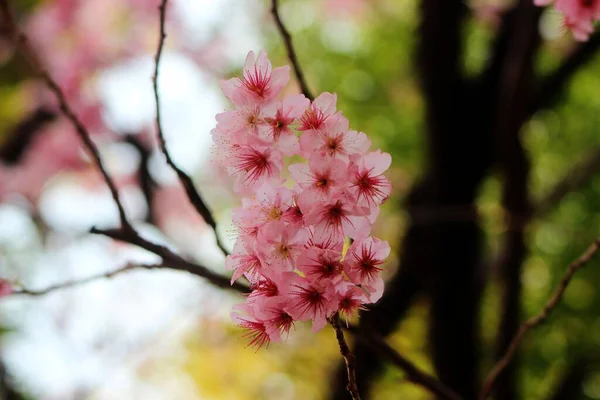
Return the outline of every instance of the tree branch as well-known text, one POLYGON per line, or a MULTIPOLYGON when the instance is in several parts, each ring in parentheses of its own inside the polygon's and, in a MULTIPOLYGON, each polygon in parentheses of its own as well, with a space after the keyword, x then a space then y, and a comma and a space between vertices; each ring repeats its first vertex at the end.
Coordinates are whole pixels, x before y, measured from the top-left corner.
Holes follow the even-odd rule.
POLYGON ((225 255, 230 254, 220 239, 216 229, 216 222, 211 212, 195 187, 191 178, 175 164, 167 148, 163 132, 161 118, 159 92, 158 86, 159 66, 166 37, 165 22, 166 16, 167 0, 162 0, 159 8, 160 28, 158 45, 155 57, 155 66, 153 78, 153 85, 156 108, 156 124, 160 147, 163 154, 168 164, 176 173, 185 190, 187 196, 190 202, 196 210, 202 217, 208 225, 212 227, 215 232, 216 241, 219 248, 225 255))
POLYGON ((127 265, 119 269, 98 275, 95 275, 81 280, 71 281, 51 286, 41 290, 31 290, 24 288, 15 291, 9 296, 19 296, 17 295, 25 296, 38 297, 46 295, 53 292, 89 283, 98 280, 111 278, 117 275, 136 269, 148 269, 146 270, 164 268, 163 264, 150 265, 136 264, 127 264, 127 265))
POLYGON ((545 215, 561 202, 566 195, 581 188, 596 174, 600 171, 600 147, 597 147, 588 153, 581 162, 577 164, 558 182, 549 190, 547 194, 538 201, 535 207, 535 217, 539 218, 545 215))
POLYGON ((581 256, 570 264, 567 271, 559 283, 557 288, 540 313, 530 318, 521 325, 517 334, 513 339, 505 354, 492 369, 485 379, 479 399, 482 400, 487 400, 491 390, 497 378, 500 374, 510 363, 525 336, 529 331, 545 322, 549 315, 555 308, 561 300, 571 280, 576 272, 590 262, 600 248, 600 237, 591 244, 581 256))
POLYGON ((35 137, 45 125, 56 119, 56 113, 45 107, 40 107, 28 115, 20 122, 9 131, 8 137, 2 144, 0 148, 0 160, 8 164, 17 164, 35 137))
POLYGON ((166 268, 187 272, 205 279, 215 286, 224 289, 234 290, 240 293, 249 293, 249 288, 241 283, 235 282, 231 284, 229 278, 222 276, 211 271, 205 267, 186 260, 166 247, 149 241, 143 238, 136 231, 120 230, 101 230, 96 228, 92 228, 91 233, 98 234, 123 242, 137 246, 157 255, 162 258, 166 268))
POLYGON ((388 359, 388 361, 406 373, 407 380, 428 390, 439 398, 449 400, 462 400, 459 395, 436 378, 423 371, 399 353, 393 348, 379 335, 373 332, 364 331, 355 327, 350 327, 346 329, 355 335, 356 340, 361 342, 376 352, 383 358, 388 359))
POLYGON ((600 33, 596 33, 586 42, 579 45, 568 58, 566 58, 560 66, 540 83, 538 91, 531 104, 529 112, 532 114, 542 108, 550 106, 556 99, 558 94, 566 85, 575 73, 581 67, 592 59, 600 47, 600 33))
POLYGON ((18 48, 27 58, 39 77, 56 97, 61 111, 72 123, 78 135, 91 155, 94 162, 100 171, 110 191, 114 201, 118 209, 121 224, 124 229, 131 230, 133 229, 128 221, 115 184, 104 166, 97 147, 92 140, 88 131, 70 106, 61 88, 44 67, 31 46, 26 36, 20 31, 15 22, 9 9, 8 0, 0 0, 0 12, 6 21, 10 34, 15 41, 18 48))
POLYGON ((145 221, 151 224, 155 225, 154 208, 154 191, 158 185, 151 176, 149 169, 149 162, 151 154, 151 150, 135 135, 129 134, 125 136, 124 141, 130 144, 136 148, 140 155, 140 164, 137 172, 137 176, 141 190, 145 197, 148 209, 145 221))
POLYGON ((353 400, 360 400, 361 398, 357 387, 356 376, 355 357, 348 346, 345 340, 340 318, 338 312, 331 318, 330 322, 335 331, 341 355, 343 356, 346 365, 348 382, 347 385, 347 390, 350 394, 353 400))
POLYGON ((306 82, 304 75, 297 58, 293 45, 291 36, 280 18, 278 4, 278 0, 272 0, 271 12, 273 16, 279 32, 284 42, 289 59, 291 63, 299 85, 303 94, 312 101, 314 98, 306 82))

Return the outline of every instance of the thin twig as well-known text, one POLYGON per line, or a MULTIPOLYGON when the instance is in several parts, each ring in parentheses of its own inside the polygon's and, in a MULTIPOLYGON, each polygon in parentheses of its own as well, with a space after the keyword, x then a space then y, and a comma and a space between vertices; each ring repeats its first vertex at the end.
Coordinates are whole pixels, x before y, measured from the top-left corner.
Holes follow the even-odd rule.
POLYGON ((127 264, 127 265, 116 270, 79 280, 71 281, 51 286, 41 290, 33 290, 22 288, 11 293, 11 296, 15 296, 19 295, 24 296, 38 297, 46 295, 53 292, 89 283, 98 280, 111 278, 117 275, 136 269, 156 269, 165 267, 161 264, 152 265, 134 264, 127 264))
POLYGON ((158 85, 159 67, 166 36, 165 22, 166 16, 167 0, 162 0, 159 9, 160 26, 159 39, 157 50, 155 57, 155 66, 153 78, 153 85, 156 108, 156 124, 160 147, 163 154, 168 164, 176 173, 185 190, 187 197, 192 205, 205 221, 215 232, 216 241, 217 245, 224 255, 230 254, 219 237, 216 227, 216 222, 211 212, 195 187, 191 178, 175 164, 168 150, 162 127, 160 107, 160 102, 158 85))
POLYGON ((529 331, 545 322, 549 315, 561 300, 572 278, 576 272, 590 262, 600 248, 600 237, 592 243, 581 256, 570 264, 567 271, 561 280, 557 288, 540 313, 530 318, 522 324, 503 357, 497 362, 485 379, 479 399, 483 400, 487 399, 497 378, 500 374, 509 364, 521 343, 524 337, 529 331))
POLYGON ((297 58, 293 45, 291 36, 280 18, 278 6, 278 0, 272 0, 271 12, 275 20, 278 30, 282 37, 287 51, 288 57, 291 63, 299 85, 303 94, 312 101, 314 98, 306 82, 304 75, 297 58))
POLYGON ((590 179, 600 172, 600 147, 592 150, 584 157, 582 161, 573 166, 562 179, 555 184, 542 199, 540 199, 535 207, 535 215, 538 219, 551 211, 560 203, 567 194, 578 190, 586 185, 590 179))
POLYGON ((353 400, 360 400, 360 395, 357 387, 356 378, 356 374, 355 357, 346 343, 342 326, 338 312, 331 317, 330 322, 334 329, 340 350, 340 352, 344 359, 346 365, 348 382, 347 389, 353 400))
POLYGON ((27 58, 39 77, 44 81, 46 85, 55 96, 58 102, 61 111, 72 123, 78 135, 91 155, 94 162, 100 171, 110 191, 114 201, 118 209, 121 224, 124 229, 132 229, 128 221, 115 184, 104 166, 97 147, 92 140, 89 132, 77 116, 69 104, 61 88, 44 67, 29 42, 27 38, 18 28, 9 9, 8 0, 0 0, 0 10, 5 20, 13 38, 20 49, 27 58))
POLYGON ((131 244, 149 251, 157 255, 162 258, 165 268, 187 272, 205 279, 215 286, 224 289, 234 290, 240 293, 249 293, 249 288, 241 283, 235 282, 231 285, 228 278, 215 273, 205 267, 186 260, 166 247, 149 241, 143 238, 135 231, 119 230, 101 230, 94 227, 90 233, 98 234, 123 242, 131 244))
POLYGON ((405 372, 407 380, 426 389, 437 396, 438 399, 453 400, 461 400, 461 397, 455 392, 433 376, 429 375, 403 356, 386 342, 381 336, 373 332, 367 332, 351 326, 346 329, 354 334, 355 338, 378 353, 382 358, 386 358, 390 362, 405 372))

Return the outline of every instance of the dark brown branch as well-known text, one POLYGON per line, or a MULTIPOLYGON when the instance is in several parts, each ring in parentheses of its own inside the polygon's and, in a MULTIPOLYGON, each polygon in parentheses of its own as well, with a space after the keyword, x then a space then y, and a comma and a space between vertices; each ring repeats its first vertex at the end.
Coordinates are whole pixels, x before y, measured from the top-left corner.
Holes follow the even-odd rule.
POLYGON ((355 356, 351 351, 346 342, 339 315, 337 312, 331 319, 330 322, 335 331, 341 355, 343 356, 347 372, 347 390, 350 394, 353 400, 360 400, 360 395, 357 387, 356 378, 355 356))
POLYGON ((43 296, 53 292, 82 285, 88 283, 102 279, 107 279, 135 269, 148 269, 146 270, 164 268, 162 264, 151 265, 129 264, 116 270, 98 275, 91 276, 82 280, 71 281, 51 286, 41 290, 31 290, 24 288, 14 291, 10 296, 19 296, 17 295, 36 297, 43 296))
POLYGON ((154 191, 158 185, 153 179, 149 170, 149 162, 151 154, 151 150, 135 135, 125 135, 125 141, 136 148, 140 155, 140 162, 137 173, 140 187, 145 198, 148 210, 145 221, 151 224, 155 224, 154 211, 154 191))
POLYGON ((121 224, 124 229, 131 230, 132 228, 128 221, 115 184, 105 168, 96 145, 92 140, 88 131, 70 106, 61 88, 44 67, 31 46, 27 38, 19 29, 14 21, 8 5, 8 0, 0 0, 0 11, 5 19, 12 36, 21 52, 26 56, 39 77, 56 97, 61 111, 71 122, 80 138, 91 155, 94 162, 100 171, 110 191, 114 201, 118 209, 121 224))
POLYGON ((531 104, 530 111, 531 115, 540 109, 551 105, 557 99, 558 95, 564 88, 576 72, 584 65, 588 62, 593 59, 600 47, 600 33, 596 33, 586 42, 578 45, 571 55, 565 59, 561 65, 551 74, 544 79, 539 86, 537 94, 531 104))
POLYGON ((535 207, 535 216, 539 218, 551 211, 558 205, 567 194, 578 190, 584 186, 595 175, 600 171, 600 147, 589 152, 582 161, 577 164, 566 174, 564 178, 554 185, 542 199, 540 199, 535 207))
POLYGON ((8 164, 17 164, 31 143, 44 126, 56 119, 56 113, 45 107, 40 107, 27 116, 7 133, 8 138, 3 142, 0 148, 0 160, 8 164))
POLYGON ((159 40, 157 50, 155 57, 155 66, 153 78, 153 85, 156 108, 156 124, 160 147, 163 154, 168 164, 176 173, 185 190, 187 196, 190 202, 195 209, 202 217, 208 225, 212 227, 215 232, 216 242, 223 254, 228 255, 229 253, 220 239, 216 229, 216 222, 211 212, 195 187, 191 178, 175 164, 167 148, 163 132, 161 118, 159 92, 158 86, 159 66, 166 37, 165 23, 166 15, 166 9, 168 0, 162 0, 159 7, 160 27, 159 40))
POLYGON ((293 45, 291 36, 283 23, 279 14, 278 4, 278 0, 272 0, 271 12, 273 16, 279 32, 284 42, 289 59, 291 63, 299 85, 303 94, 312 101, 314 98, 307 84, 302 70, 298 61, 296 53, 293 45))
POLYGON ((436 378, 428 374, 420 369, 410 361, 404 357, 393 348, 380 336, 372 332, 365 332, 351 326, 348 330, 353 333, 356 339, 378 353, 382 357, 405 372, 407 380, 428 390, 439 398, 447 400, 462 400, 459 395, 436 378))
POLYGON ((505 354, 492 369, 485 379, 479 399, 483 400, 487 399, 497 378, 510 362, 514 356, 525 336, 529 331, 545 322, 549 315, 555 308, 561 300, 571 280, 576 272, 590 262, 600 248, 600 237, 592 243, 581 256, 570 264, 567 271, 559 283, 557 288, 540 313, 530 318, 521 325, 517 334, 513 339, 505 354))
POLYGON ((240 293, 249 293, 249 288, 241 283, 235 282, 231 285, 228 278, 215 273, 205 267, 186 260, 166 247, 149 241, 143 238, 136 231, 122 230, 103 230, 92 228, 92 233, 106 236, 110 238, 137 246, 153 253, 162 258, 165 268, 188 272, 189 273, 203 278, 215 286, 224 289, 234 290, 240 293))

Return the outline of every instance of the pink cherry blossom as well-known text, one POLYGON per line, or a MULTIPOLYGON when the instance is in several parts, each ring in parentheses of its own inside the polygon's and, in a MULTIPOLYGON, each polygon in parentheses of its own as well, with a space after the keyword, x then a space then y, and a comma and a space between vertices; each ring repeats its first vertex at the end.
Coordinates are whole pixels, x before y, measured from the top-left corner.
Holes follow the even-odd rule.
POLYGON ((273 337, 268 334, 265 322, 256 317, 256 312, 257 308, 255 304, 249 303, 235 305, 231 317, 234 322, 239 326, 247 330, 242 337, 250 340, 249 341, 248 347, 255 347, 257 350, 264 346, 268 347, 271 341, 275 339, 275 341, 279 339, 277 336, 273 337))
POLYGON ((300 147, 303 154, 308 158, 312 153, 316 153, 328 156, 334 158, 338 158, 347 161, 352 154, 363 154, 369 149, 371 142, 364 133, 348 130, 348 120, 341 116, 336 123, 325 131, 321 130, 310 130, 304 133, 300 139, 300 147))
POLYGON ((333 117, 335 115, 337 98, 336 94, 326 93, 322 93, 312 102, 301 117, 301 123, 298 130, 302 131, 311 130, 320 130, 328 125, 332 123, 333 117))
POLYGON ((264 119, 264 123, 258 127, 258 136, 268 143, 273 143, 275 147, 288 157, 299 153, 299 142, 297 137, 290 127, 304 111, 309 104, 309 100, 304 95, 300 95, 290 96, 286 97, 283 101, 279 101, 272 111, 267 113, 264 119))
POLYGON ((391 185, 389 181, 383 174, 391 164, 391 156, 387 153, 381 153, 380 149, 356 159, 352 169, 351 188, 359 201, 364 201, 369 205, 375 204, 380 205, 388 198, 391 193, 391 185))
POLYGON ((272 102, 287 83, 289 79, 289 74, 290 70, 289 66, 280 67, 273 70, 271 63, 267 58, 266 52, 260 51, 258 56, 255 61, 255 54, 251 50, 246 59, 242 77, 228 80, 221 83, 223 91, 230 101, 237 106, 244 106, 250 104, 264 104, 272 102))
POLYGON ((11 294, 12 294, 13 290, 12 284, 8 281, 3 279, 0 279, 0 298, 7 296, 11 294))
POLYGON ((348 168, 347 164, 340 160, 323 157, 317 154, 313 154, 310 158, 308 164, 293 164, 288 167, 291 174, 301 188, 305 189, 303 194, 320 198, 326 198, 330 196, 332 192, 339 188, 343 188, 348 182, 348 168))
POLYGON ((283 166, 282 157, 280 153, 267 147, 253 145, 245 145, 235 149, 232 155, 230 171, 238 177, 234 189, 237 193, 248 193, 258 188, 268 179, 278 176, 283 166))
POLYGON ((346 256, 346 260, 349 268, 348 273, 349 277, 357 284, 371 281, 376 278, 381 270, 381 266, 389 255, 390 251, 389 243, 373 237, 369 237, 361 241, 355 241, 350 247, 346 256))
POLYGON ((329 199, 323 200, 313 199, 305 203, 301 203, 301 209, 303 206, 309 211, 305 213, 305 221, 309 224, 314 226, 315 232, 315 236, 320 237, 336 236, 341 237, 348 236, 354 239, 366 238, 369 234, 371 229, 371 224, 362 208, 357 206, 356 199, 352 198, 348 193, 344 192, 333 196, 329 199))
POLYGON ((293 225, 286 225, 280 221, 275 221, 270 223, 260 231, 258 239, 259 245, 263 248, 262 252, 266 263, 272 268, 279 270, 293 270, 298 256, 303 250, 308 239, 308 232, 304 229, 299 230, 293 225))
POLYGON ((251 282, 261 277, 260 272, 262 268, 262 264, 256 246, 256 241, 247 236, 240 236, 237 240, 231 256, 226 259, 226 268, 235 271, 231 280, 232 283, 237 280, 240 276, 245 275, 251 282))
POLYGON ((299 270, 304 273, 307 279, 314 282, 340 280, 343 269, 341 262, 342 254, 333 250, 323 249, 316 247, 309 248, 299 256, 297 263, 299 270))
MULTIPOLYGON (((600 0, 555 0, 554 5, 556 10, 564 15, 563 26, 571 32, 576 40, 581 41, 587 41, 594 28, 593 23, 600 18, 600 0)), ((546 6, 551 4, 553 0, 533 0, 535 5, 540 6, 546 6)))
POLYGON ((288 310, 295 319, 302 321, 311 319, 313 322, 313 331, 317 331, 323 328, 326 324, 327 318, 334 314, 337 308, 335 294, 334 290, 332 285, 326 286, 321 284, 305 282, 296 286, 295 290, 291 293, 289 306, 288 310))
POLYGON ((336 285, 336 290, 338 294, 338 308, 340 315, 348 320, 358 311, 364 308, 364 304, 368 302, 368 297, 363 289, 350 282, 342 281, 336 285))

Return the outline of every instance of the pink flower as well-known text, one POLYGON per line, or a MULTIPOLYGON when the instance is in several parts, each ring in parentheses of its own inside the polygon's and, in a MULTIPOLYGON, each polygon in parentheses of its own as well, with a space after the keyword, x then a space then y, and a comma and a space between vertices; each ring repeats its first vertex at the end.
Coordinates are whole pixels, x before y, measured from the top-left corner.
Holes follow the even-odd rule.
POLYGON ((348 131, 348 120, 341 116, 336 123, 336 124, 324 131, 322 130, 317 131, 313 130, 306 131, 300 138, 300 149, 307 158, 313 153, 322 154, 334 158, 338 158, 347 161, 350 155, 357 154, 364 154, 369 148, 371 143, 365 134, 361 132, 353 131, 348 131))
POLYGON ((234 186, 234 190, 239 193, 248 193, 258 188, 268 179, 278 177, 283 166, 282 158, 280 153, 263 146, 253 146, 247 145, 236 148, 232 155, 230 170, 238 178, 234 186))
POLYGON ((590 34, 594 31, 593 22, 591 19, 573 19, 565 16, 563 22, 564 28, 570 31, 575 39, 579 41, 588 41, 590 34))
POLYGON ((257 318, 256 313, 257 308, 255 304, 239 304, 234 306, 234 310, 231 314, 232 320, 239 326, 246 329, 246 333, 241 337, 250 339, 248 347, 256 347, 257 350, 264 346, 268 347, 269 344, 272 340, 275 341, 279 339, 279 337, 269 335, 265 322, 257 318))
POLYGON ((275 221, 266 225, 259 233, 258 242, 262 249, 264 260, 272 269, 284 271, 294 269, 296 260, 299 254, 303 251, 308 238, 308 232, 304 229, 299 229, 292 225, 286 225, 280 221, 275 221))
POLYGON ((331 123, 336 111, 336 104, 337 98, 336 94, 326 93, 322 93, 312 102, 301 117, 301 123, 298 130, 302 131, 311 130, 320 130, 326 127, 326 125, 331 123))
POLYGON ((364 304, 370 302, 366 295, 364 290, 350 282, 344 281, 340 281, 336 286, 336 290, 338 294, 338 311, 342 317, 348 320, 361 309, 364 309, 364 304))
POLYGON ((12 284, 8 281, 3 279, 0 279, 0 298, 11 295, 13 292, 13 288, 12 284))
POLYGON ((348 169, 347 164, 340 160, 322 157, 314 153, 310 158, 308 164, 294 164, 289 166, 288 169, 298 185, 304 190, 303 195, 308 196, 315 196, 318 198, 328 198, 334 190, 338 188, 342 188, 348 183, 348 169))
POLYGON ((333 250, 323 249, 316 247, 312 247, 303 252, 297 259, 298 269, 305 275, 308 280, 313 282, 330 281, 338 280, 342 278, 342 274, 343 268, 341 262, 342 254, 333 250))
POLYGON ((357 241, 352 244, 349 249, 345 260, 347 268, 347 274, 351 280, 365 290, 371 302, 375 302, 380 298, 383 291, 383 281, 380 276, 381 266, 389 255, 390 251, 389 243, 373 237, 369 237, 362 241, 357 241))
POLYGON ((265 104, 272 102, 287 83, 289 79, 290 68, 287 66, 272 69, 271 63, 267 58, 266 52, 260 51, 257 59, 255 61, 255 54, 251 50, 246 59, 242 78, 233 78, 226 81, 222 81, 221 86, 228 99, 237 106, 241 106, 265 104))
POLYGON ((390 247, 387 242, 373 237, 369 237, 361 241, 355 241, 350 247, 346 259, 350 268, 349 276, 354 279, 355 283, 361 283, 372 279, 382 270, 379 266, 384 263, 390 252, 390 247))
POLYGON ((323 328, 327 322, 327 318, 334 314, 337 308, 335 292, 331 284, 329 287, 315 283, 311 283, 305 281, 296 286, 295 290, 291 294, 289 306, 289 313, 297 320, 305 320, 312 319, 313 323, 313 331, 315 332, 323 328))
POLYGON ((243 144, 247 143, 246 137, 250 134, 257 134, 259 125, 263 122, 264 117, 259 106, 249 106, 245 107, 241 107, 231 111, 227 111, 216 115, 216 119, 218 123, 216 129, 222 136, 221 142, 226 145, 243 144))
POLYGON ((273 143, 277 149, 288 156, 294 155, 299 153, 299 145, 298 138, 292 130, 291 126, 304 111, 309 104, 309 100, 303 95, 287 96, 283 101, 278 101, 276 108, 266 115, 264 119, 264 124, 260 125, 258 129, 258 133, 260 138, 267 143, 273 143))
POLYGON ((292 205, 294 192, 284 187, 277 187, 267 183, 262 186, 257 192, 256 197, 256 205, 253 207, 258 207, 261 221, 263 223, 267 223, 273 221, 278 221, 282 219, 284 214, 292 205))
POLYGON ((284 336, 286 337, 289 335, 289 331, 294 327, 294 319, 289 312, 289 299, 282 296, 266 298, 261 305, 261 317, 264 321, 266 331, 270 338, 280 338, 284 336))
MULTIPOLYGON (((555 0, 555 6, 556 10, 562 13, 564 17, 563 26, 571 32, 576 40, 580 41, 584 41, 588 40, 590 35, 594 29, 593 25, 594 21, 600 19, 600 0, 555 0)), ((534 0, 534 4, 538 6, 546 6, 552 3, 552 0, 534 0)))
POLYGON ((352 168, 351 189, 359 201, 365 201, 369 206, 382 204, 391 194, 391 184, 383 174, 388 169, 391 164, 391 156, 387 153, 382 153, 378 150, 356 158, 352 168))
POLYGON ((371 224, 365 214, 364 210, 356 205, 356 199, 351 198, 347 193, 342 192, 335 195, 332 195, 330 199, 323 200, 315 199, 306 199, 304 203, 301 203, 301 207, 305 215, 305 220, 307 224, 314 225, 314 232, 316 237, 323 238, 331 236, 343 238, 344 236, 348 236, 354 239, 366 238, 369 234, 371 229, 371 224), (304 211, 307 208, 308 212, 304 211))
POLYGON ((304 227, 304 216, 298 204, 298 194, 294 194, 292 203, 288 209, 284 213, 281 220, 289 224, 295 225, 298 227, 304 227))
POLYGON ((247 236, 239 236, 233 250, 232 254, 227 257, 226 262, 226 269, 235 271, 231 280, 232 283, 237 280, 240 276, 244 275, 252 282, 259 278, 262 265, 256 246, 255 240, 247 236))

